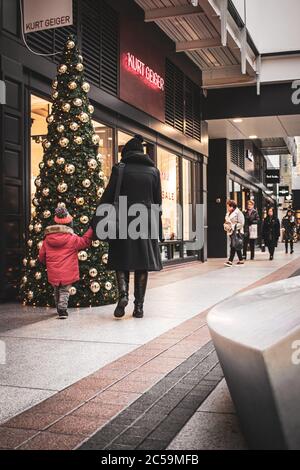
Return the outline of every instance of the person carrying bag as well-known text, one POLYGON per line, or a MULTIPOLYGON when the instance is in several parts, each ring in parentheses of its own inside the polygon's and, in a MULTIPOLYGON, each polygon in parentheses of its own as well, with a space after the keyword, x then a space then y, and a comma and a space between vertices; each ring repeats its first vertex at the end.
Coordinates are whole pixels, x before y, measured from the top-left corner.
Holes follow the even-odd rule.
POLYGON ((236 253, 239 260, 237 265, 243 265, 244 263, 242 254, 244 233, 244 225, 245 221, 243 213, 239 209, 235 201, 230 199, 227 203, 227 211, 224 224, 224 229, 230 238, 230 256, 227 262, 224 262, 225 266, 231 267, 236 253))

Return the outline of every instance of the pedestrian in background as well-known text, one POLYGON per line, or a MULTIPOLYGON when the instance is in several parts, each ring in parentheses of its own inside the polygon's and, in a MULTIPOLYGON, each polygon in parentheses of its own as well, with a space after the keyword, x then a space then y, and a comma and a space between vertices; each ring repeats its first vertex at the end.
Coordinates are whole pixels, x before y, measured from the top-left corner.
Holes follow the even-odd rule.
POLYGON ((243 256, 246 261, 247 257, 247 251, 249 245, 250 247, 250 252, 251 260, 253 260, 255 256, 255 244, 258 237, 258 232, 259 216, 257 211, 254 206, 254 201, 250 199, 247 203, 247 209, 244 213, 245 220, 244 233, 244 237, 243 256))
POLYGON ((227 211, 224 224, 224 229, 230 239, 230 256, 228 260, 225 264, 226 266, 231 267, 236 253, 239 260, 237 265, 243 265, 244 263, 242 254, 243 242, 244 226, 245 220, 243 214, 237 206, 236 202, 233 200, 227 200, 227 211))
POLYGON ((273 260, 274 256, 275 249, 277 246, 280 235, 280 223, 278 219, 274 214, 274 210, 271 206, 267 211, 267 215, 263 223, 262 233, 262 237, 265 243, 268 248, 270 256, 269 260, 273 260))
POLYGON ((294 252, 293 247, 294 238, 296 231, 296 223, 293 211, 289 209, 286 214, 286 215, 282 220, 282 227, 284 232, 283 235, 283 240, 285 243, 285 248, 287 254, 288 252, 288 246, 290 243, 290 251, 291 255, 294 252))

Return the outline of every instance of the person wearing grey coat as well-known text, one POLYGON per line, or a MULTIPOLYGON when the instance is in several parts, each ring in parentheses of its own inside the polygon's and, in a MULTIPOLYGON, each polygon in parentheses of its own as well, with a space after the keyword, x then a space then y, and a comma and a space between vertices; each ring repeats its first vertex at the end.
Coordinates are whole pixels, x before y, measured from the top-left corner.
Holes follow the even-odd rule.
POLYGON ((244 263, 242 252, 242 249, 236 249, 233 245, 233 235, 235 230, 243 235, 244 233, 244 227, 245 219, 243 214, 237 206, 236 202, 233 200, 229 200, 227 203, 227 212, 225 217, 224 228, 227 234, 230 238, 230 255, 228 261, 224 264, 229 267, 233 266, 233 261, 236 253, 239 260, 237 264, 242 266, 244 263))

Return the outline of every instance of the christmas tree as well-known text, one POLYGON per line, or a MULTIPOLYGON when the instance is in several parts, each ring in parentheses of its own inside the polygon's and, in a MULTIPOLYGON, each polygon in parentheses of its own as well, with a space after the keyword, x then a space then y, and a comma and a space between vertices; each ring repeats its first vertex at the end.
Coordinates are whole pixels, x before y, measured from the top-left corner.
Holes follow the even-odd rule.
MULTIPOLYGON (((43 232, 46 227, 53 224, 54 212, 59 203, 64 203, 74 220, 74 232, 81 235, 87 230, 99 199, 104 191, 104 175, 101 169, 101 156, 98 152, 99 138, 95 133, 91 119, 94 110, 87 96, 90 86, 84 78, 83 58, 79 53, 74 36, 69 36, 62 55, 62 62, 58 67, 57 77, 52 83, 52 113, 47 117, 48 129, 47 137, 43 142, 44 153, 39 175, 35 181, 36 190, 33 204, 35 208, 29 227, 29 237, 26 248, 26 256, 23 260, 24 270, 21 285, 21 295, 24 303, 35 306, 53 306, 53 288, 48 284, 46 268, 38 262, 38 253, 43 241, 43 232)), ((106 243, 94 240, 91 248, 78 252, 81 280, 71 287, 69 306, 94 306, 117 302, 117 292, 114 273, 105 270, 108 256, 106 243)))

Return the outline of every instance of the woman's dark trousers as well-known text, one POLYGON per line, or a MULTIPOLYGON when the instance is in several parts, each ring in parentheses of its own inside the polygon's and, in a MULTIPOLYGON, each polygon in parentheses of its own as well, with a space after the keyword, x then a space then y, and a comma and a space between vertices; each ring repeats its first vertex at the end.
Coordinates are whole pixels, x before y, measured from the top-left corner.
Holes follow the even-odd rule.
POLYGON ((247 259, 247 250, 249 244, 250 246, 251 259, 253 260, 255 255, 255 239, 245 238, 244 239, 243 253, 244 259, 247 259))
POLYGON ((235 256, 235 254, 237 254, 239 261, 243 261, 242 250, 236 250, 235 248, 231 247, 230 251, 230 255, 229 259, 230 263, 231 261, 232 263, 235 256))
POLYGON ((290 251, 292 254, 293 250, 293 240, 286 240, 285 243, 285 249, 287 254, 288 252, 288 246, 290 242, 290 251))

